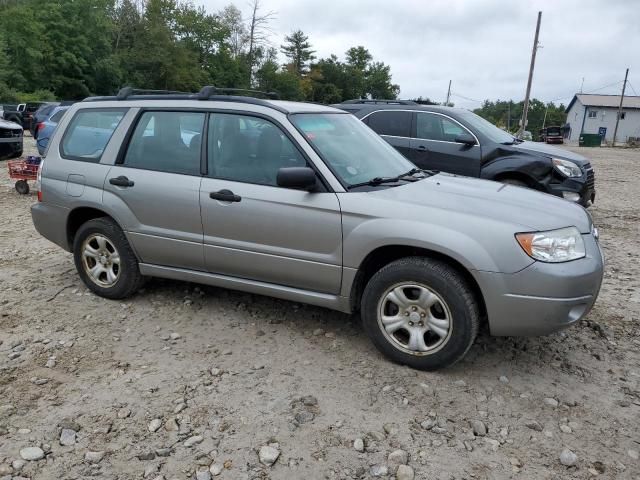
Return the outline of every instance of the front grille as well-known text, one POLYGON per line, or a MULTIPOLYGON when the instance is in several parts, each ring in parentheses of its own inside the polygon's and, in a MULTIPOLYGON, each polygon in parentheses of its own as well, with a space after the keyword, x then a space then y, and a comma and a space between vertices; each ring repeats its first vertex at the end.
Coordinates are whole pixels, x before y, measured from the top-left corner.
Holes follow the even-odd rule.
POLYGON ((22 132, 20 130, 8 129, 0 129, 0 138, 18 138, 22 136, 22 132))
POLYGON ((594 171, 589 162, 585 166, 585 167, 587 174, 587 184, 590 189, 593 189, 595 185, 595 176, 594 171))

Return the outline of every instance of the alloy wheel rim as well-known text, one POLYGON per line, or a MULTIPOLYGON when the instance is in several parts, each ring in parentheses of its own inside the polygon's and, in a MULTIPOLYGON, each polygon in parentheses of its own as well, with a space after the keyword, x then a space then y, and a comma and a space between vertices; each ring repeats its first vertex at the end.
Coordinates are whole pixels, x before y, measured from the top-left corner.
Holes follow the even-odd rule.
POLYGON ((106 288, 111 287, 117 283, 120 275, 120 256, 117 250, 111 241, 106 237, 100 234, 92 234, 85 239, 82 245, 82 261, 84 269, 88 277, 97 285, 106 288))
POLYGON ((378 323, 382 332, 395 348, 412 355, 423 356, 432 354, 440 350, 450 339, 452 332, 452 316, 448 305, 440 295, 430 288, 421 284, 407 282, 393 285, 382 295, 378 307, 378 323))

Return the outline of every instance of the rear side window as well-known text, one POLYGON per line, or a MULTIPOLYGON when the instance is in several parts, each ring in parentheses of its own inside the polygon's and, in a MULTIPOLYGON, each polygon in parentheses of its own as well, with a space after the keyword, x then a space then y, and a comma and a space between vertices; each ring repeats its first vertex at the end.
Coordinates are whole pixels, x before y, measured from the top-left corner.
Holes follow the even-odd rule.
POLYGON ((124 162, 124 166, 173 173, 192 175, 200 175, 201 145, 205 114, 194 112, 164 112, 144 112, 138 122, 128 147, 124 162))
POLYGON ((53 114, 50 118, 50 122, 55 123, 59 123, 60 120, 63 116, 66 111, 67 110, 60 110, 53 114))
POLYGON ((64 134, 61 146, 62 157, 69 159, 94 162, 99 162, 106 147, 113 133, 124 116, 126 109, 85 109, 77 112, 69 124, 64 134))
POLYGON ((368 126, 380 135, 385 135, 403 137, 410 137, 412 112, 404 111, 394 111, 391 110, 387 111, 375 112, 368 117, 368 126))

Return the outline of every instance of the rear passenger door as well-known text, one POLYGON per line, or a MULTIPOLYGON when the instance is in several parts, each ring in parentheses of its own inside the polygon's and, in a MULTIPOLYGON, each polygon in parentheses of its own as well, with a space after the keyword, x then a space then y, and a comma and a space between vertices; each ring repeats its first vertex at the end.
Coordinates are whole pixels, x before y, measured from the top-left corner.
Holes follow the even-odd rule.
POLYGON ((108 205, 112 211, 120 213, 119 223, 125 229, 132 244, 143 263, 200 270, 204 269, 201 221, 199 199, 201 172, 202 137, 204 130, 206 114, 202 112, 184 111, 159 111, 147 110, 141 112, 132 130, 128 144, 108 174, 105 183, 104 203, 108 205))
POLYGON ((456 138, 464 134, 475 137, 470 131, 452 118, 445 115, 433 112, 416 112, 414 137, 411 141, 411 147, 410 160, 419 167, 425 169, 430 169, 467 176, 478 177, 480 173, 480 165, 481 155, 480 146, 476 139, 476 145, 471 146, 455 142, 456 138))
POLYGON ((412 112, 400 110, 383 110, 374 112, 363 118, 363 122, 369 126, 373 130, 406 157, 408 158, 411 152, 411 142, 412 112))

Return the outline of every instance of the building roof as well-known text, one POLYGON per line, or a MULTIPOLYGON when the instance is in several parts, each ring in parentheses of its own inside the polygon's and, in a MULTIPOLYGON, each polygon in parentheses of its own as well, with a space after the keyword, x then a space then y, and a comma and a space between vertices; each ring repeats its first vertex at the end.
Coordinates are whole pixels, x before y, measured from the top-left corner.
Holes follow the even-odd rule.
MULTIPOLYGON (((566 109, 567 113, 571 108, 577 99, 585 106, 592 107, 597 107, 618 108, 620 103, 620 95, 610 95, 588 94, 575 94, 573 98, 566 109)), ((625 95, 623 102, 623 109, 640 109, 640 96, 629 96, 625 95)))

